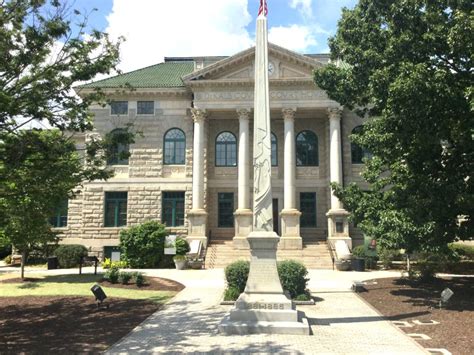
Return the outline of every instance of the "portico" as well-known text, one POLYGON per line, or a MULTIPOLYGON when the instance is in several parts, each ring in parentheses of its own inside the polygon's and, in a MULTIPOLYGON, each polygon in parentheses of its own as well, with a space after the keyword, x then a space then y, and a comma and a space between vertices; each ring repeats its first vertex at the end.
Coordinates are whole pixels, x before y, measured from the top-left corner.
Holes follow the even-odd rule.
MULTIPOLYGON (((311 70, 298 76, 293 71, 292 78, 285 78, 285 60, 278 46, 270 46, 270 61, 279 63, 276 73, 270 74, 270 102, 272 133, 275 137, 276 164, 272 164, 272 188, 276 205, 274 215, 275 231, 281 236, 279 245, 280 249, 302 249, 305 238, 324 240, 328 238, 344 239, 350 243, 347 213, 329 188, 331 181, 343 183, 342 174, 341 121, 342 111, 339 104, 329 99, 323 91, 317 89, 308 77, 311 70), (307 128, 314 132, 317 139, 316 162, 297 161, 296 137, 307 128), (301 202, 303 193, 316 195, 315 213, 317 221, 313 225, 301 224, 301 202)), ((253 172, 252 153, 253 133, 252 129, 253 115, 252 51, 248 50, 217 63, 220 67, 209 66, 183 79, 194 93, 194 108, 190 110, 194 123, 193 158, 193 209, 188 212, 189 226, 189 238, 204 241, 209 234, 218 238, 232 239, 236 249, 248 249, 247 236, 252 230, 252 207, 253 172), (216 136, 226 131, 235 137, 236 160, 225 166, 217 163, 216 136), (220 224, 220 194, 236 194, 232 213, 233 225, 220 224), (205 129, 206 145, 202 135, 205 129), (198 197, 194 197, 195 190, 198 197)), ((312 61, 312 67, 318 64, 312 61)))

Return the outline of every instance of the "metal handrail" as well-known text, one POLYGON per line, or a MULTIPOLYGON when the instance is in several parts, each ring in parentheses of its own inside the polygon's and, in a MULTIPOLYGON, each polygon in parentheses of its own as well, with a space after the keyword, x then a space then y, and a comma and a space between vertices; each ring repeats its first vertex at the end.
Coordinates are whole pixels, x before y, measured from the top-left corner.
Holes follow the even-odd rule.
POLYGON ((212 233, 211 230, 209 230, 207 242, 207 244, 203 251, 202 251, 204 255, 203 258, 203 268, 206 269, 207 254, 209 246, 211 242, 212 233))
POLYGON ((333 270, 335 269, 335 251, 334 247, 331 242, 332 241, 326 240, 326 244, 331 257, 333 270))

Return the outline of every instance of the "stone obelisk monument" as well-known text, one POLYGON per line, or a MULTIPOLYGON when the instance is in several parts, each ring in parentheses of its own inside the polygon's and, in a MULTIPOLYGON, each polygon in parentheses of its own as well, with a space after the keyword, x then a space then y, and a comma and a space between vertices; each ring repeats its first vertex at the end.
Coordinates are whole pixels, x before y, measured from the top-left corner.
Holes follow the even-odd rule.
POLYGON ((269 93, 268 68, 267 13, 265 0, 261 0, 261 4, 257 21, 255 60, 254 122, 254 155, 253 159, 254 177, 253 231, 247 237, 250 248, 251 257, 250 270, 245 290, 237 300, 235 306, 219 325, 219 331, 228 334, 270 333, 285 334, 309 334, 309 327, 305 318, 299 316, 292 303, 283 292, 277 270, 276 255, 279 238, 273 229, 271 178, 271 139, 269 93))

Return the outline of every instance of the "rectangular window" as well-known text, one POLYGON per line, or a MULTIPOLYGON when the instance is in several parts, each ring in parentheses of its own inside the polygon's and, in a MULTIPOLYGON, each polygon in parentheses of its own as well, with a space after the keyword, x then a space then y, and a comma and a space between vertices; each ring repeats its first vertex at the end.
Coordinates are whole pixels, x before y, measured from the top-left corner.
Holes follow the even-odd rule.
POLYGON ((68 209, 68 201, 66 198, 54 212, 53 216, 50 218, 49 222, 51 226, 57 228, 62 227, 66 227, 67 225, 68 209))
POLYGON ((104 225, 106 227, 114 227, 125 226, 127 223, 127 200, 128 192, 105 192, 105 202, 104 225))
POLYGON ((300 221, 301 227, 306 228, 317 227, 316 212, 316 193, 312 192, 305 192, 300 194, 300 210, 301 214, 300 221))
POLYGON ((114 115, 128 115, 128 101, 113 101, 110 103, 111 109, 111 114, 114 115))
POLYGON ((225 228, 229 228, 234 227, 234 193, 218 193, 218 227, 225 228))
POLYGON ((154 101, 138 101, 137 104, 137 114, 140 115, 150 115, 154 114, 154 101))
POLYGON ((163 192, 162 201, 162 223, 166 224, 166 226, 171 227, 182 226, 184 225, 185 203, 185 192, 177 191, 169 191, 163 192))

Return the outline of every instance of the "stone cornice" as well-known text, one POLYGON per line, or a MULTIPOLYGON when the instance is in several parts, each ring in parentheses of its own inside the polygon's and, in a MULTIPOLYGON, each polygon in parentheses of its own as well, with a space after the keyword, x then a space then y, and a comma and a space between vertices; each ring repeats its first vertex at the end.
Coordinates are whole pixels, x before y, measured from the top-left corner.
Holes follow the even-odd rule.
MULTIPOLYGON (((100 90, 106 95, 110 97, 131 96, 143 96, 174 97, 192 97, 192 93, 190 89, 185 87, 180 88, 141 88, 129 89, 125 88, 121 89, 113 88, 105 88, 100 90)), ((87 89, 81 89, 76 91, 78 95, 82 97, 82 96, 94 93, 97 90, 93 89, 85 88, 87 89)))

